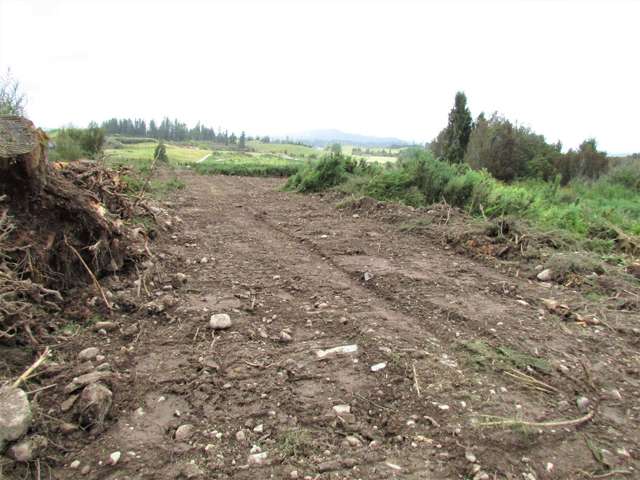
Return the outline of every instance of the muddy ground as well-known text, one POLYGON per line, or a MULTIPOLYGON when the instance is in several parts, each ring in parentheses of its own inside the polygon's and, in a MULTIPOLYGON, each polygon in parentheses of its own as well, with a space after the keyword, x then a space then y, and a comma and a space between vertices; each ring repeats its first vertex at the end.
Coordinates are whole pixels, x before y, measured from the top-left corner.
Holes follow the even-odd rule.
MULTIPOLYGON (((615 307, 606 294, 599 297, 535 278, 535 262, 489 260, 446 241, 449 218, 432 228, 406 229, 407 222, 443 214, 369 204, 337 209, 335 197, 298 195, 278 191, 281 180, 208 176, 179 173, 187 188, 166 199, 165 207, 178 218, 152 245, 156 257, 145 271, 105 283, 117 305, 120 298, 120 312, 92 318, 53 349, 58 362, 66 366, 48 377, 58 385, 35 395, 53 452, 40 462, 41 478, 134 479, 214 478, 493 479, 640 478, 640 368, 638 310, 615 307), (113 392, 113 406, 103 431, 74 430, 71 415, 61 411, 65 384, 88 367, 75 358, 79 350, 97 346, 114 375, 106 380, 113 392), (565 319, 545 308, 542 299, 554 299, 582 316, 565 319), (232 328, 214 331, 208 326, 211 314, 228 313, 232 328), (357 351, 319 358, 318 350, 357 344, 357 351), (91 327, 92 320, 117 322, 101 332, 91 327), (109 460, 113 452, 121 452, 117 463, 109 460)), ((624 286, 628 298, 638 300, 637 283, 624 286)))

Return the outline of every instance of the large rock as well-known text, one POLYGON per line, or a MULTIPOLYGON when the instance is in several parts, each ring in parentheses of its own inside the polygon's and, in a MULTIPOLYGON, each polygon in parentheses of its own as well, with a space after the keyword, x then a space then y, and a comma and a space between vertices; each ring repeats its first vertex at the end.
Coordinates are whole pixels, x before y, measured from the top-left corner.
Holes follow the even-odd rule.
POLYGON ((82 426, 91 428, 93 432, 99 432, 103 430, 105 419, 111 408, 113 394, 107 387, 100 383, 93 383, 84 388, 79 398, 76 406, 79 412, 79 419, 82 426))
POLYGON ((23 436, 27 431, 31 423, 32 415, 30 405, 25 392, 19 388, 5 387, 0 390, 0 452, 5 450, 7 442, 16 440, 23 436))

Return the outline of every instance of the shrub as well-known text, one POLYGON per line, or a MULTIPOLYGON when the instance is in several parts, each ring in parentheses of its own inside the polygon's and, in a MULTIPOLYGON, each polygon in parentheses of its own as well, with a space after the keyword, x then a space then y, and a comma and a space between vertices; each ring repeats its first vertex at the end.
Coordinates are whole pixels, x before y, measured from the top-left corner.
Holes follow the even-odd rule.
POLYGON ((353 172, 355 168, 355 164, 350 157, 346 157, 341 154, 331 154, 324 157, 317 162, 311 163, 306 166, 290 178, 284 189, 295 190, 301 192, 316 192, 333 187, 345 181, 349 171, 353 172))

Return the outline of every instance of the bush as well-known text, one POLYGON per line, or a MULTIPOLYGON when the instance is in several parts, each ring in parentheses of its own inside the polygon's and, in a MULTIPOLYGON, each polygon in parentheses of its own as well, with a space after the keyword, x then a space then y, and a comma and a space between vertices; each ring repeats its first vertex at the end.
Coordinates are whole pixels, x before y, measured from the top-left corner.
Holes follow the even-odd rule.
POLYGON ((301 192, 316 192, 333 187, 347 180, 348 173, 352 173, 355 169, 355 163, 350 157, 346 157, 341 154, 332 153, 317 162, 311 163, 306 166, 290 178, 285 186, 285 189, 301 192))
POLYGON ((73 161, 83 157, 95 158, 102 152, 105 142, 105 135, 103 130, 92 124, 88 129, 67 128, 60 130, 55 138, 54 147, 51 158, 55 160, 73 161))

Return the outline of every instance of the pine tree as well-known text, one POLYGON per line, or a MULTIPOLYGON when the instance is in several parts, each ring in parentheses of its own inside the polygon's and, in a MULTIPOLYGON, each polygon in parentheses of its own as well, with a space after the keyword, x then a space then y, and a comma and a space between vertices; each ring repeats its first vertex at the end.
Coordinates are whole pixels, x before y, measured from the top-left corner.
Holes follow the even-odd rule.
POLYGON ((453 108, 449 114, 448 124, 444 131, 438 137, 438 141, 442 143, 442 157, 451 163, 462 163, 469 140, 472 128, 472 118, 468 108, 466 95, 462 92, 457 92, 455 98, 455 103, 453 108))
POLYGON ((240 136, 239 139, 239 146, 242 150, 243 149, 246 147, 246 136, 244 131, 242 131, 240 136))
POLYGON ((168 162, 168 157, 166 151, 166 147, 163 141, 161 140, 157 145, 154 152, 154 160, 156 160, 159 162, 164 163, 168 162))

